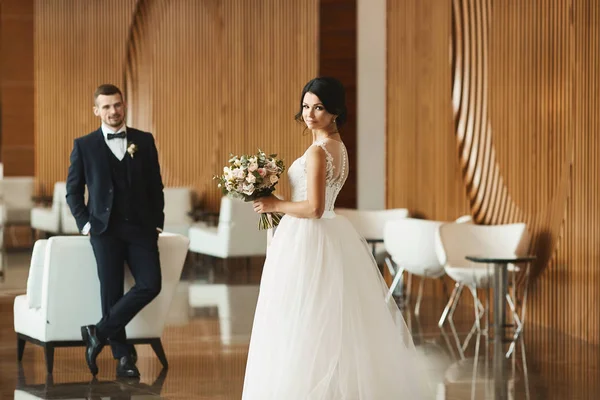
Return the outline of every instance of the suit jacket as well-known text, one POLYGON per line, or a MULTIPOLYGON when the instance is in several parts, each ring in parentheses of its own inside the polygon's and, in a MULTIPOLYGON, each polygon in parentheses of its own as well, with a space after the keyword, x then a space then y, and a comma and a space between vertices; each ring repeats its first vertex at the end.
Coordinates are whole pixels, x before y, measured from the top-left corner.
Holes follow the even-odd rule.
MULTIPOLYGON (((75 139, 70 159, 70 165, 66 185, 67 192, 66 199, 80 231, 90 221, 92 234, 101 234, 107 229, 113 205, 114 191, 113 184, 106 145, 102 130, 98 129, 88 135, 75 139), (86 184, 88 189, 88 203, 85 203, 84 196, 86 184)), ((158 158, 158 154, 153 136, 149 133, 127 127, 127 142, 136 144, 137 150, 129 164, 128 176, 130 192, 139 217, 144 225, 153 230, 157 228, 163 229, 164 221, 164 201, 163 186, 158 158)), ((125 153, 125 157, 130 157, 129 153, 125 153)))

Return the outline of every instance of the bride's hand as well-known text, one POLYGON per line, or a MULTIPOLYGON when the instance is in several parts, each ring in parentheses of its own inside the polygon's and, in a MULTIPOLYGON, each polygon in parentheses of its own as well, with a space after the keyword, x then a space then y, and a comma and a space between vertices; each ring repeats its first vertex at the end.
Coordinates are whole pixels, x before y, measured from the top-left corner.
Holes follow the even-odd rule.
POLYGON ((276 212, 276 208, 277 204, 280 200, 272 195, 267 197, 263 197, 253 201, 253 206, 255 213, 271 213, 276 212))

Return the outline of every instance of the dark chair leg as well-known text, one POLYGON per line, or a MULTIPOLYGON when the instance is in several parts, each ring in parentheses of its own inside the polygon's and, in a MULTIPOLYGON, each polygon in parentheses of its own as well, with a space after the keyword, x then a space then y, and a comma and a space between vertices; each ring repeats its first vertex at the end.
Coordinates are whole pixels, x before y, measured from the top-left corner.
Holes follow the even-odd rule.
POLYGON ((26 341, 19 336, 17 336, 17 358, 19 362, 21 362, 23 357, 26 341))
POLYGON ((18 364, 17 379, 17 387, 15 388, 19 389, 27 385, 26 377, 24 371, 23 366, 22 364, 18 364))
POLYGON ((54 353, 54 345, 47 342, 44 346, 45 355, 47 371, 48 375, 53 373, 54 353))
POLYGON ((153 350, 159 359, 164 368, 168 368, 168 364, 167 360, 162 343, 160 338, 158 339, 153 339, 150 343, 153 350))
POLYGON ((35 228, 31 228, 31 239, 32 247, 33 247, 36 241, 37 237, 37 232, 35 228))

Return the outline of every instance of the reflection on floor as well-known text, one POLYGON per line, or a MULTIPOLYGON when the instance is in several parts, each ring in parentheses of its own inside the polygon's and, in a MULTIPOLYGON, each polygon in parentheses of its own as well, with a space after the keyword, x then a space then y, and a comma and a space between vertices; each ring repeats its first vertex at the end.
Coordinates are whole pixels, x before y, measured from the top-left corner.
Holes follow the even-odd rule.
MULTIPOLYGON (((142 375, 141 381, 115 380, 115 364, 107 350, 99 358, 100 375, 93 381, 84 362, 83 348, 62 348, 56 350, 54 375, 46 377, 43 352, 39 347, 28 344, 22 364, 17 363, 12 308, 14 296, 25 292, 29 258, 27 254, 9 254, 5 279, 0 284, 0 399, 215 399, 239 399, 241 395, 247 350, 258 289, 262 259, 229 264, 225 266, 216 263, 209 269, 200 268, 193 264, 187 265, 172 306, 163 340, 170 365, 169 371, 163 370, 149 346, 138 346, 138 365, 142 375)), ((439 399, 600 399, 599 365, 600 357, 599 348, 558 333, 528 325, 523 341, 518 342, 516 350, 507 361, 500 380, 496 379, 498 372, 493 367, 492 344, 485 335, 474 336, 463 353, 456 344, 464 339, 473 321, 456 319, 456 332, 448 326, 441 330, 437 327, 437 320, 444 304, 442 300, 425 298, 419 319, 407 312, 406 317, 418 350, 426 365, 439 399), (499 396, 504 391, 507 397, 499 396)))

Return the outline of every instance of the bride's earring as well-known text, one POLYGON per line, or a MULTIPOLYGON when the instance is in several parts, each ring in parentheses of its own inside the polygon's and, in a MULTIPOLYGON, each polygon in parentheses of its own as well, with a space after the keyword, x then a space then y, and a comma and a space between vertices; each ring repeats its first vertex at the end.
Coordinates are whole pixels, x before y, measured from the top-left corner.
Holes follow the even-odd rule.
POLYGON ((333 127, 333 131, 329 134, 333 134, 338 133, 337 122, 337 116, 333 118, 331 124, 333 127))

